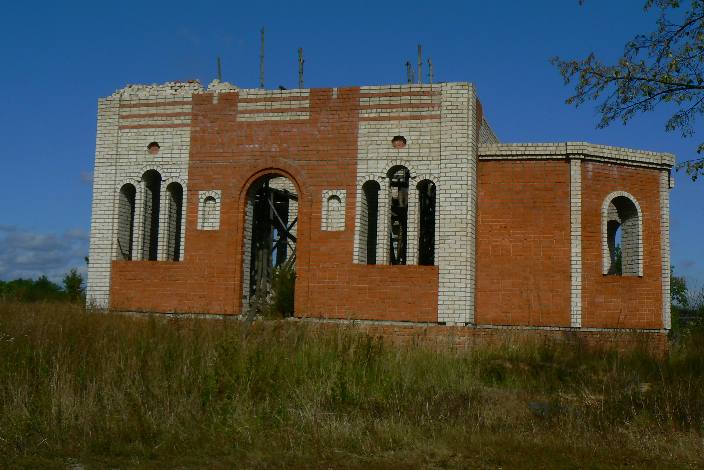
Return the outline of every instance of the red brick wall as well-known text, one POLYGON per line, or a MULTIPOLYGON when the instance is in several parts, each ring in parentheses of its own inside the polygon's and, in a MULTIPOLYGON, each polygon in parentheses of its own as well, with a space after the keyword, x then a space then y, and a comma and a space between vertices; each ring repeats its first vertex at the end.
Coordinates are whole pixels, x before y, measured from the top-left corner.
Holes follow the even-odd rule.
POLYGON ((584 162, 582 168, 582 249, 583 277, 582 298, 583 304, 582 323, 584 327, 617 327, 662 328, 662 301, 660 235, 659 170, 642 169, 595 162, 584 162), (601 208, 606 196, 615 191, 625 191, 634 196, 642 209, 644 254, 643 277, 631 276, 606 276, 602 275, 601 208))
POLYGON ((477 228, 476 307, 475 320, 477 324, 570 326, 570 183, 569 164, 565 161, 505 161, 479 161, 478 166, 478 217, 477 228))
POLYGON ((113 262, 110 307, 123 310, 138 310, 223 313, 240 313, 243 281, 243 228, 247 189, 258 177, 274 172, 291 178, 299 188, 299 211, 295 310, 298 316, 312 315, 351 318, 423 321, 437 321, 438 268, 419 266, 365 266, 352 264, 353 254, 359 88, 340 88, 335 99, 330 88, 310 91, 310 119, 293 121, 236 122, 238 93, 222 94, 217 104, 212 104, 212 94, 194 95, 184 260, 179 263, 157 262, 113 262), (323 189, 345 189, 347 194, 345 231, 325 232, 320 230, 322 193, 323 189), (221 189, 221 223, 219 231, 197 231, 198 191, 221 189))

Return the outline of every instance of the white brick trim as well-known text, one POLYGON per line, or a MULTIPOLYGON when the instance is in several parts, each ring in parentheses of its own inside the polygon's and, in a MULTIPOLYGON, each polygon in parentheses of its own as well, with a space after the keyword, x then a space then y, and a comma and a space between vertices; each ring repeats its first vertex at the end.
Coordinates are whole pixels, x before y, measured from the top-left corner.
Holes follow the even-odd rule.
POLYGON ((479 149, 479 159, 484 160, 500 159, 501 160, 582 158, 592 160, 617 163, 630 165, 663 168, 671 168, 675 162, 674 154, 638 150, 626 148, 593 144, 585 142, 557 142, 555 143, 526 143, 494 144, 482 145, 479 149))
POLYGON ((582 239, 582 226, 581 222, 582 212, 582 195, 581 160, 570 160, 570 209, 571 245, 571 326, 579 329, 582 325, 582 249, 581 243, 582 239))
POLYGON ((661 246, 662 274, 662 289, 663 301, 662 314, 663 328, 669 330, 671 327, 671 284, 670 247, 670 212, 669 191, 671 186, 670 182, 671 176, 670 171, 662 171, 660 174, 660 224, 661 246))
POLYGON ((322 190, 321 221, 321 231, 345 231, 346 205, 346 190, 339 189, 337 190, 322 190), (332 197, 337 197, 340 201, 340 210, 338 214, 329 214, 329 202, 332 197))
POLYGON ((197 229, 205 231, 215 231, 220 229, 221 207, 221 190, 208 190, 206 191, 199 191, 198 195, 199 199, 197 221, 197 229), (213 198, 215 201, 215 205, 212 214, 205 214, 205 202, 207 198, 213 198))
POLYGON ((118 179, 117 172, 118 143, 119 137, 118 127, 119 111, 119 101, 111 99, 99 99, 98 104, 98 113, 92 207, 88 275, 86 297, 86 304, 90 307, 105 308, 109 307, 109 297, 111 281, 111 263, 113 255, 114 239, 116 221, 115 214, 115 203, 119 190, 113 190, 118 179))

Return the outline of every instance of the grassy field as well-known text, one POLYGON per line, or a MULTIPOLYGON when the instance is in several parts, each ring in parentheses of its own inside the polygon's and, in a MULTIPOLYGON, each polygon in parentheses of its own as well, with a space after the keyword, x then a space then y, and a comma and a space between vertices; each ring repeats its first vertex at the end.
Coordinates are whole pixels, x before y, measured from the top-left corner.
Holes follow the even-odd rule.
POLYGON ((79 464, 85 467, 240 468, 244 467, 407 468, 610 468, 619 466, 673 468, 704 466, 704 333, 685 333, 668 358, 660 361, 642 353, 618 354, 589 352, 565 345, 542 343, 511 345, 472 351, 436 351, 388 346, 348 328, 321 331, 313 325, 282 321, 259 322, 247 330, 237 321, 143 318, 88 313, 70 304, 4 304, 0 304, 0 467, 65 468, 79 464))

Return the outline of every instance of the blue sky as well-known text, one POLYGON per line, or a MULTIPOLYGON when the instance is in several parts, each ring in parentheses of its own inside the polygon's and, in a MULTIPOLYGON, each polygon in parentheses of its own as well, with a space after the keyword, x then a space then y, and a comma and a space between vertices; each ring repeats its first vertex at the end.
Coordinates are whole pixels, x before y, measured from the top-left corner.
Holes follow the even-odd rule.
MULTIPOLYGON (((617 123, 604 130, 596 129, 595 103, 576 109, 563 104, 570 91, 548 61, 550 57, 580 58, 593 51, 606 60, 618 57, 626 40, 653 27, 654 15, 642 13, 643 0, 588 0, 581 8, 576 0, 424 2, 186 2, 6 2, 0 20, 0 126, 2 130, 0 152, 0 279, 47 274, 55 278, 72 266, 84 266, 90 220, 91 178, 95 142, 96 100, 129 83, 148 83, 197 78, 206 83, 215 77, 215 56, 222 56, 224 79, 242 87, 257 87, 259 28, 267 27, 266 87, 295 87, 297 80, 297 47, 304 47, 306 87, 399 83, 405 80, 405 60, 415 61, 417 43, 423 43, 425 56, 432 56, 437 81, 469 81, 476 84, 488 118, 502 142, 538 142, 576 140, 676 153, 679 161, 696 157, 695 149, 704 131, 687 140, 664 130, 667 109, 636 117, 627 127, 617 123)), ((683 174, 677 174, 677 187, 672 193, 672 260, 677 272, 699 286, 704 280, 704 180, 694 184, 683 174)))

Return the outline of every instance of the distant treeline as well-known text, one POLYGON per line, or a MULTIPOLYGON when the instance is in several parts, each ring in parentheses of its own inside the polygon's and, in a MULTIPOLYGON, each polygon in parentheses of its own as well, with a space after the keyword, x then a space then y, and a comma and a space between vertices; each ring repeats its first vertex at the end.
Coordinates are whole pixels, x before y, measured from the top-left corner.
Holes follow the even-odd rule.
POLYGON ((83 276, 75 269, 71 269, 64 277, 61 285, 53 282, 44 275, 35 280, 31 279, 18 279, 10 281, 0 281, 0 300, 26 302, 58 301, 81 302, 84 298, 84 281, 83 276))

